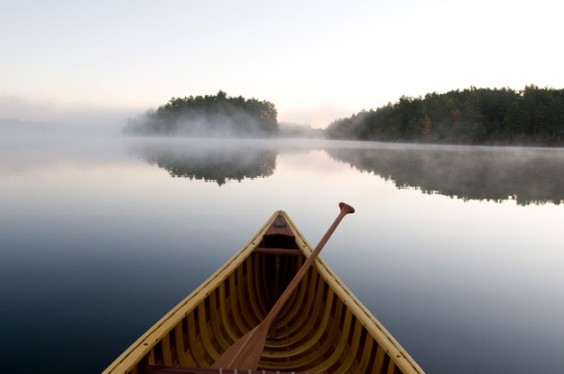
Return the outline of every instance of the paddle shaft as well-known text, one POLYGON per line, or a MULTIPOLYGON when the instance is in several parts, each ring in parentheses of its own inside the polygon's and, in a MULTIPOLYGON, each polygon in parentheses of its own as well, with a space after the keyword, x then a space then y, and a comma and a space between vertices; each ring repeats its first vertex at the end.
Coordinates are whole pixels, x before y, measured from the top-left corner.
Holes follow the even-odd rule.
POLYGON ((313 251, 298 271, 262 322, 246 334, 225 351, 212 366, 212 368, 235 369, 245 369, 256 370, 264 349, 265 344, 268 331, 289 298, 305 275, 312 266, 315 260, 345 215, 350 213, 354 213, 354 208, 343 202, 339 203, 340 213, 313 251))
POLYGON ((288 285, 284 291, 263 321, 263 323, 268 323, 269 326, 275 321, 278 315, 291 295, 310 268, 317 257, 337 227, 346 214, 354 212, 354 208, 344 203, 339 204, 341 210, 339 214, 308 258, 300 268, 292 280, 288 285))

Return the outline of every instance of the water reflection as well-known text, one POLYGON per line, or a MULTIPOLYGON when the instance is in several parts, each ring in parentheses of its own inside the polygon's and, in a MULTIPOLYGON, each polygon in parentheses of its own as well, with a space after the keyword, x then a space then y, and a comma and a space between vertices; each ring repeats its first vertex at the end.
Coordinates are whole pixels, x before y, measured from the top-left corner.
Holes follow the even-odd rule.
POLYGON ((559 204, 564 201, 564 151, 557 149, 533 149, 445 146, 403 146, 372 143, 330 142, 290 142, 197 140, 159 140, 128 142, 128 150, 146 161, 169 171, 170 176, 216 182, 220 187, 229 181, 271 177, 276 170, 276 158, 279 153, 309 151, 313 149, 323 149, 333 159, 339 162, 346 163, 363 172, 370 172, 387 180, 393 181, 398 188, 416 188, 427 194, 440 194, 465 200, 489 200, 498 202, 512 200, 521 205, 550 203, 559 204))
POLYGON ((276 167, 276 159, 277 151, 266 144, 257 142, 208 140, 204 141, 193 140, 187 141, 161 140, 128 142, 128 148, 132 154, 139 156, 148 162, 167 170, 171 176, 211 182, 215 182, 221 186, 232 180, 240 181, 247 179, 264 178, 272 175, 276 167))
POLYGON ((467 200, 491 200, 499 202, 506 200, 514 200, 520 205, 549 203, 559 204, 564 201, 564 154, 561 150, 549 149, 528 149, 481 147, 412 147, 348 148, 332 148, 327 151, 333 159, 349 164, 361 171, 372 172, 388 180, 392 180, 398 188, 416 187, 425 193, 435 193, 467 200))

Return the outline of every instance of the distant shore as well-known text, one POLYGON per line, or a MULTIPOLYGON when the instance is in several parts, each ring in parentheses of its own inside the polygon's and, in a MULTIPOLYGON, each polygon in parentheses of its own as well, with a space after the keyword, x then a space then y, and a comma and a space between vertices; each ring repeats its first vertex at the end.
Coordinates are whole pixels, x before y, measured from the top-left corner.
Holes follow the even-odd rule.
POLYGON ((327 137, 332 139, 369 140, 392 142, 414 142, 444 144, 490 145, 536 146, 564 146, 564 89, 541 88, 531 85, 520 91, 515 91, 507 88, 501 89, 470 88, 462 91, 457 90, 442 94, 432 93, 419 98, 401 97, 399 101, 374 110, 365 110, 346 118, 333 121, 325 131, 327 137))

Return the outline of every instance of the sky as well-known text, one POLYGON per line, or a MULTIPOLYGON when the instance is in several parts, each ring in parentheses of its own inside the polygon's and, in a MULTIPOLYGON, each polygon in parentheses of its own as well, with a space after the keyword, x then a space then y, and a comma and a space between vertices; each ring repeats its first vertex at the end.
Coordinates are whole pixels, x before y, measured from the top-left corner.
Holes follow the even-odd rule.
POLYGON ((403 95, 417 97, 432 92, 441 93, 473 86, 477 87, 522 89, 531 83, 541 87, 564 88, 564 49, 561 44, 564 34, 564 0, 491 0, 269 1, 162 1, 0 0, 0 118, 24 121, 53 121, 91 116, 92 121, 132 117, 164 104, 172 97, 213 94, 223 89, 229 95, 271 101, 277 106, 279 121, 325 127, 333 120, 395 102, 403 95))

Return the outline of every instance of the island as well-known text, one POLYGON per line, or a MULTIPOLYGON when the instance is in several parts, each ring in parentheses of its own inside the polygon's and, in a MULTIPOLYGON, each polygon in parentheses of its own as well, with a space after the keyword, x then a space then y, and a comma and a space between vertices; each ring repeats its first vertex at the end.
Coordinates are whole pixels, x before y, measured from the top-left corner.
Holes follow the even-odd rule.
POLYGON ((280 130, 277 120, 277 111, 275 105, 266 100, 260 101, 256 99, 246 99, 241 96, 235 97, 230 97, 223 91, 219 91, 216 95, 192 96, 181 98, 172 97, 167 104, 161 106, 155 111, 150 111, 136 118, 130 120, 123 130, 124 134, 141 135, 160 135, 202 137, 270 137, 278 134, 280 130))

